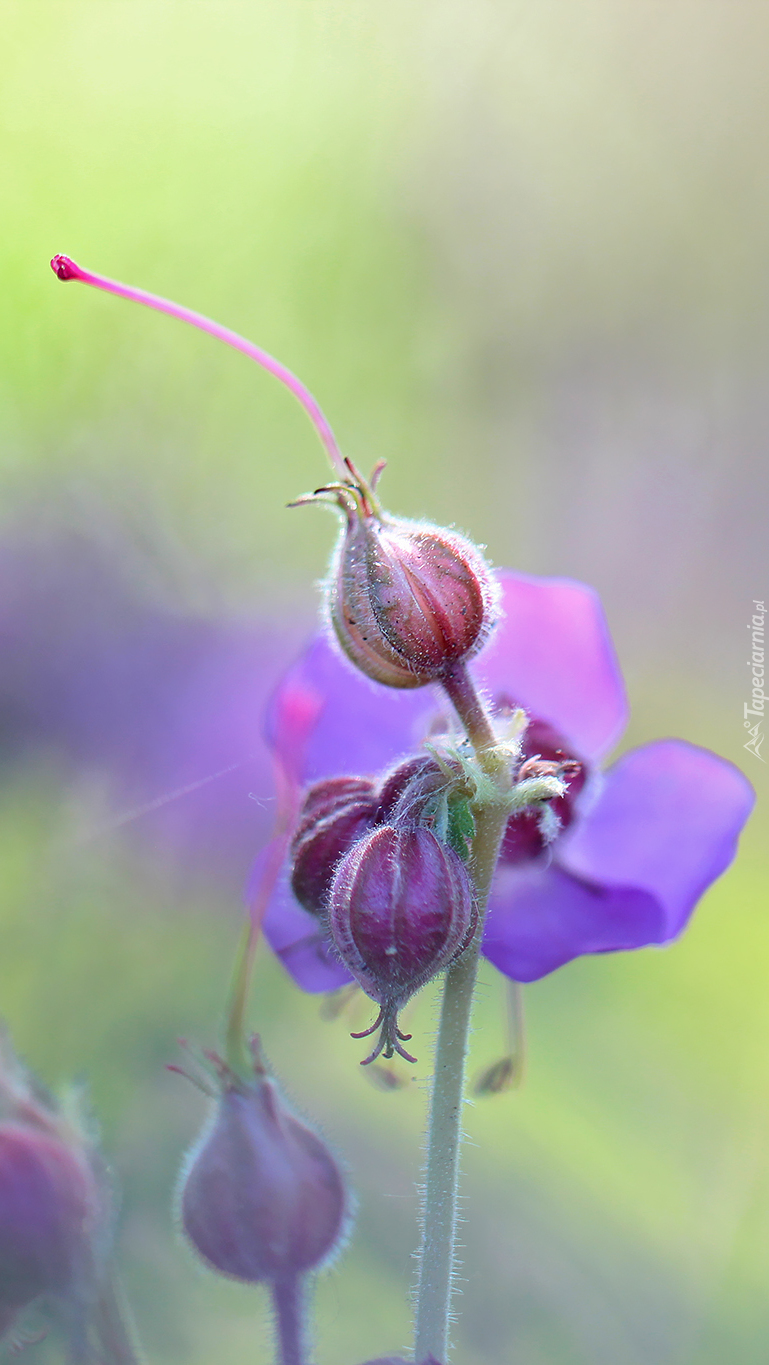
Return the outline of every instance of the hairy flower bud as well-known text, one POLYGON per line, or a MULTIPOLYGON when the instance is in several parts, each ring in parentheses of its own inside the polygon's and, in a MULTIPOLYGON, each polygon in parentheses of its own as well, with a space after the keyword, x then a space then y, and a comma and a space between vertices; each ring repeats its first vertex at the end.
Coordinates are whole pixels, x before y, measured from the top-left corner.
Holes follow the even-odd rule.
POLYGON ((63 1294, 80 1280, 96 1201, 92 1175, 78 1155, 55 1137, 20 1123, 0 1123, 0 1316, 10 1320, 15 1312, 43 1294, 63 1294))
POLYGON ((377 817, 379 823, 421 823, 419 815, 426 800, 446 786, 446 773, 431 754, 420 753, 403 761, 385 777, 380 787, 377 817))
POLYGON ((186 1166, 179 1195, 183 1229, 203 1261, 220 1274, 249 1283, 288 1281, 318 1268, 337 1248, 343 1232, 347 1203, 343 1176, 327 1147, 313 1131, 290 1113, 273 1079, 264 1071, 254 1039, 254 1078, 243 1079, 212 1054, 207 1054, 216 1067, 219 1091, 212 1119, 186 1166))
POLYGON ((377 808, 373 783, 368 779, 342 776, 322 780, 310 788, 306 796, 289 852, 292 890, 300 904, 311 913, 321 915, 325 913, 328 894, 336 865, 353 843, 372 827, 377 808))
POLYGON ((20 1311, 41 1296, 66 1298, 79 1313, 92 1283, 104 1227, 107 1201, 88 1140, 74 1122, 64 1116, 52 1101, 31 1079, 4 1040, 0 1039, 0 1338, 11 1325, 20 1311))
POLYGON ((464 537, 446 528, 392 517, 382 510, 374 492, 383 464, 367 483, 348 459, 348 478, 298 500, 331 499, 346 517, 327 583, 327 606, 330 622, 341 648, 354 665, 373 680, 398 688, 416 688, 445 677, 452 667, 477 652, 485 642, 498 614, 496 583, 480 551, 464 537))
POLYGON ((373 680, 398 688, 415 688, 440 679, 453 665, 475 653, 484 644, 493 620, 493 596, 491 575, 480 553, 464 538, 449 530, 393 518, 351 515, 338 548, 329 585, 329 614, 337 639, 350 661, 373 680))
POLYGON ((364 1064, 371 1062, 383 1051, 388 1059, 396 1051, 408 1061, 416 1060, 399 1045, 409 1039, 397 1029, 397 1011, 422 986, 446 966, 468 945, 477 924, 477 911, 469 879, 461 859, 426 827, 385 825, 358 841, 345 855, 336 870, 329 895, 329 930, 341 959, 366 993, 381 1006, 376 1022, 358 1038, 381 1030, 377 1045, 364 1064))

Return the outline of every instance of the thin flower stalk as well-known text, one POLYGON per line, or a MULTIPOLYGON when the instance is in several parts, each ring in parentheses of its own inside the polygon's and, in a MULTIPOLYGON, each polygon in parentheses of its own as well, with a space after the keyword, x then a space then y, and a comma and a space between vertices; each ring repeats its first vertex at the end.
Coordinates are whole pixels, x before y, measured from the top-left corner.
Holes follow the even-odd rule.
POLYGON ((449 694, 474 746, 479 765, 498 787, 500 802, 487 804, 478 811, 470 862, 480 919, 472 944, 447 971, 442 1002, 431 1097, 414 1353, 419 1361, 431 1353, 442 1361, 448 1359, 451 1306, 456 1257, 456 1238, 466 1058, 484 914, 508 817, 505 799, 510 786, 509 767, 495 749, 493 729, 467 671, 455 669, 449 694))
POLYGON ((57 254, 51 259, 51 266, 58 278, 63 281, 76 280, 101 290, 143 305, 181 320, 205 332, 246 355, 284 384, 304 408, 325 448, 333 469, 344 479, 348 478, 348 470, 330 425, 317 401, 309 390, 292 371, 267 352, 233 330, 215 322, 203 314, 180 305, 161 296, 120 282, 97 273, 85 270, 65 255, 57 254))

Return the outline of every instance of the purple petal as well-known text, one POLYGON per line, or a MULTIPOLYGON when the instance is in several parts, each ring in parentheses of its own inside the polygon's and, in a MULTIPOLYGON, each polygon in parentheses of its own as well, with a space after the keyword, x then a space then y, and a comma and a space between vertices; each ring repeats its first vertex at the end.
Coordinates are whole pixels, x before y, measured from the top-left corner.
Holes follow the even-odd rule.
POLYGON ((627 886, 598 887, 583 883, 554 866, 545 867, 540 864, 526 867, 501 867, 496 874, 484 934, 483 953, 502 973, 522 983, 537 980, 581 954, 633 949, 658 940, 665 919, 659 903, 648 892, 627 886))
POLYGON ((269 744, 303 784, 334 774, 375 775, 390 766, 399 757, 420 747, 432 718, 442 707, 431 687, 405 692, 370 682, 339 656, 324 636, 317 637, 284 677, 271 702, 264 731, 269 744), (315 721, 299 740, 293 719, 298 709, 307 708, 316 707, 315 721))
MULTIPOLYGON (((289 883, 288 868, 284 865, 270 900, 263 922, 264 935, 273 951, 300 988, 308 992, 319 993, 331 991, 351 981, 352 977, 328 946, 328 941, 317 920, 301 908, 294 897, 289 883)), ((258 886, 269 851, 269 845, 258 858, 252 874, 249 901, 258 886)))
POLYGON ((595 759, 612 747, 625 727, 628 711, 624 685, 599 599, 591 588, 572 580, 534 577, 505 570, 497 574, 502 585, 504 615, 491 641, 472 668, 492 696, 504 694, 539 718, 549 721, 584 758, 595 759))
POLYGON ((596 803, 557 846, 558 865, 575 875, 600 884, 634 886, 657 898, 664 912, 664 922, 656 942, 665 942, 680 933, 702 893, 725 870, 735 855, 738 837, 756 799, 749 781, 734 765, 708 751, 679 740, 669 739, 648 744, 623 756, 606 774, 596 803))

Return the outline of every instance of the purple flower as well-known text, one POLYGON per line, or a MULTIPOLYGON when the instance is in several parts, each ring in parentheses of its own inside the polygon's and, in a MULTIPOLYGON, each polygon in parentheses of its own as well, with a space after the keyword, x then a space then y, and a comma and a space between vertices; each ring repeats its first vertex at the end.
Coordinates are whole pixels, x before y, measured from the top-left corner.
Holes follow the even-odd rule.
MULTIPOLYGON (((560 804, 561 832, 546 849, 530 814, 511 817, 492 891, 484 936, 483 952, 503 974, 523 982, 539 979, 579 955, 667 943, 680 934, 701 895, 734 859, 739 834, 754 804, 753 789, 738 768, 708 751, 681 740, 663 739, 626 753, 602 775, 597 764, 619 738, 628 717, 624 687, 600 602, 592 589, 570 580, 538 578, 506 571, 500 574, 504 616, 493 638, 469 667, 496 713, 521 705, 531 718, 523 756, 574 760, 570 790, 560 804)), ((283 678, 267 715, 266 738, 295 797, 301 786, 335 774, 376 775, 419 748, 427 736, 451 724, 449 704, 435 688, 400 693, 368 681, 352 670, 320 636, 283 678)), ((264 919, 265 936, 299 985, 310 992, 332 990, 349 980, 349 974, 327 946, 322 929, 292 896, 285 867, 273 892, 264 919)), ((259 885, 270 848, 259 858, 251 885, 259 885)))

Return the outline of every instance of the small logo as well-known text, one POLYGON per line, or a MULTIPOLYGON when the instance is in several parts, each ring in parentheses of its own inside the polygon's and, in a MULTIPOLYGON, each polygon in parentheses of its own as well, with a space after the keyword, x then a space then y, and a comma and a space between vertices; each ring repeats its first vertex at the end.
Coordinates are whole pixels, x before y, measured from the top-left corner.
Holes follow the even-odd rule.
POLYGON ((764 625, 766 613, 765 602, 754 599, 752 603, 754 610, 747 627, 751 634, 751 657, 747 662, 750 669, 751 700, 743 704, 743 722, 749 736, 743 747, 754 755, 760 762, 767 762, 760 752, 765 736, 763 729, 765 714, 765 705, 767 698, 764 690, 765 672, 765 636, 764 625))

